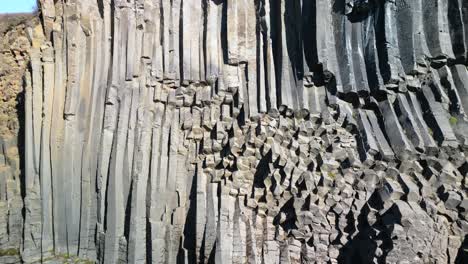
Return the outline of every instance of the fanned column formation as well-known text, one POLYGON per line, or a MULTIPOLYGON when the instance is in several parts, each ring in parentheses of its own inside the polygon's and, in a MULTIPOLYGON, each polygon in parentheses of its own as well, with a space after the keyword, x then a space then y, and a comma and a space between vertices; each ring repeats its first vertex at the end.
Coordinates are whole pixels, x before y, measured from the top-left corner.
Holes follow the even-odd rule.
POLYGON ((20 182, 18 165, 10 160, 8 150, 12 142, 0 140, 0 213, 0 251, 0 261, 33 263, 69 259, 107 263, 459 263, 468 262, 468 116, 468 2, 463 0, 149 0, 41 0, 41 24, 28 28, 30 64, 24 75, 24 147, 19 154, 23 162, 20 182), (17 250, 16 257, 1 255, 9 249, 17 250))

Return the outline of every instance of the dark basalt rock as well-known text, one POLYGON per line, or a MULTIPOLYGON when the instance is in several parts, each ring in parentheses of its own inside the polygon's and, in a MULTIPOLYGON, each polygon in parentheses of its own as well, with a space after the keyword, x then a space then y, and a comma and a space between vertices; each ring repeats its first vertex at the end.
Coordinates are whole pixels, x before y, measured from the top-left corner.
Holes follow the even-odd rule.
POLYGON ((20 52, 6 48, 0 58, 10 58, 4 63, 16 68, 23 56, 30 60, 17 91, 24 90, 24 105, 18 104, 20 119, 10 112, 20 126, 7 136, 0 134, 0 263, 53 263, 69 261, 115 263, 465 263, 467 258, 468 206, 467 182, 468 164, 468 74, 467 70, 468 24, 468 1, 459 0, 313 0, 112 0, 41 0, 41 24, 24 26, 23 39, 29 44, 20 52))

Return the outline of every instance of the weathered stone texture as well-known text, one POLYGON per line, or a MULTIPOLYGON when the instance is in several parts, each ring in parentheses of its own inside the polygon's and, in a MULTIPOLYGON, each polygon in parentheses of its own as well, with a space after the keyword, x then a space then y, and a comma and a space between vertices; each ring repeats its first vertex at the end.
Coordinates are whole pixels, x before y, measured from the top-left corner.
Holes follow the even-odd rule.
POLYGON ((24 77, 25 105, 22 181, 18 180, 11 169, 2 173, 4 154, 0 159, 0 249, 12 247, 20 249, 22 261, 29 263, 66 255, 106 263, 468 263, 468 118, 465 111, 468 106, 468 2, 461 0, 310 0, 41 0, 41 25, 30 29, 31 61, 24 77), (3 224, 8 222, 16 227, 14 234, 3 224))

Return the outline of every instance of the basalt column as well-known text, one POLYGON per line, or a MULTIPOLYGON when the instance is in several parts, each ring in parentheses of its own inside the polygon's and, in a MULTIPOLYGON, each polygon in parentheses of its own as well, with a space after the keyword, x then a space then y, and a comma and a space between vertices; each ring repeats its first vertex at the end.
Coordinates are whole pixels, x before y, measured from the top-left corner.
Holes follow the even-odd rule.
POLYGON ((466 263, 468 255, 468 114, 468 1, 460 0, 40 0, 40 25, 26 27, 29 59, 22 81, 24 96, 23 118, 14 140, 0 142, 0 261, 31 263, 70 260, 109 263, 466 263), (13 163, 9 156, 15 142, 25 142, 13 163), (17 257, 1 256, 3 252, 17 257))

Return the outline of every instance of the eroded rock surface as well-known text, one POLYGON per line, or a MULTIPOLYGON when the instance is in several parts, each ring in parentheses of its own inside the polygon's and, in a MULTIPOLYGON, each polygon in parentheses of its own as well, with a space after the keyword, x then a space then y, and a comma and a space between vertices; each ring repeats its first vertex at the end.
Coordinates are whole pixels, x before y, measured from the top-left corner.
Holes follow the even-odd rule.
POLYGON ((20 165, 20 149, 23 133, 20 124, 24 115, 23 100, 23 77, 28 68, 31 43, 28 35, 29 25, 37 24, 39 20, 30 15, 17 17, 11 21, 11 17, 0 16, 0 138, 0 263, 15 263, 20 261, 20 248, 23 232, 23 218, 22 211, 24 207, 23 198, 20 165))
POLYGON ((20 177, 18 165, 4 174, 0 191, 0 221, 16 224, 17 229, 0 229, 0 249, 16 248, 21 255, 7 261, 49 262, 74 256, 81 261, 115 263, 467 263, 468 245, 468 158, 468 120, 465 110, 468 106, 468 2, 461 0, 333 0, 299 1, 287 0, 80 0, 59 1, 41 0, 41 25, 28 27, 30 65, 24 76, 24 134, 19 136, 25 143, 19 154, 24 163, 20 177))

